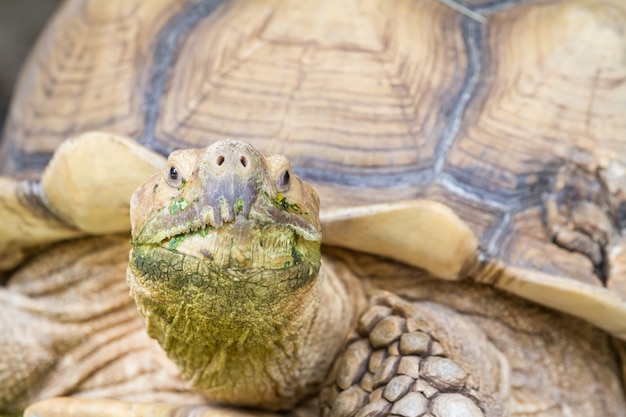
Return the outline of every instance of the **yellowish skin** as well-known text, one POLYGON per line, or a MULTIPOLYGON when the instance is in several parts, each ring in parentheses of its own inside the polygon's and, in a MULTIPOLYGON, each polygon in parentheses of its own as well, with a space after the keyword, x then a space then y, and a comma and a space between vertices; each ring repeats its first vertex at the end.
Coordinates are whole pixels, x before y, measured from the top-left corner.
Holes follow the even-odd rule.
POLYGON ((128 275, 132 295, 147 322, 149 335, 156 339, 181 370, 184 377, 200 392, 220 402, 273 409, 288 409, 308 395, 318 391, 334 358, 343 345, 359 304, 347 300, 346 279, 320 269, 320 246, 319 201, 315 192, 291 172, 288 161, 282 156, 265 157, 244 142, 224 141, 205 149, 179 151, 172 154, 163 170, 155 175, 134 194, 131 204, 132 246, 128 275), (324 338, 324 345, 308 342, 324 338))

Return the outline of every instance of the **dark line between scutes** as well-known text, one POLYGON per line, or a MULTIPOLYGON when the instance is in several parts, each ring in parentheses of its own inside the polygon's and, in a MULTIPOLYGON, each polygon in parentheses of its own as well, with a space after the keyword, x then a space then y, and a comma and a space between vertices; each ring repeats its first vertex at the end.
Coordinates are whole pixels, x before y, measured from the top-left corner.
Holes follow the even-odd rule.
POLYGON ((224 0, 204 0, 204 1, 187 6, 183 11, 173 16, 164 26, 157 35, 157 43, 155 48, 153 61, 148 83, 143 98, 144 120, 144 130, 142 135, 137 138, 138 142, 164 154, 169 153, 173 149, 166 149, 159 141, 154 139, 157 121, 159 117, 161 100, 171 72, 185 38, 199 22, 209 16, 224 0))
MULTIPOLYGON (((163 154, 173 151, 155 136, 157 122, 160 116, 161 101, 180 50, 185 39, 198 24, 216 10, 224 0, 205 0, 188 6, 169 20, 158 33, 149 78, 143 97, 144 120, 145 124, 142 135, 137 138, 138 142, 163 154)), ((371 168, 357 167, 351 172, 335 170, 331 167, 314 167, 298 166, 298 161, 293 161, 295 170, 301 177, 309 181, 360 188, 382 188, 394 186, 413 186, 426 185, 435 180, 437 170, 407 169, 390 173, 389 167, 371 168)), ((470 57, 464 78, 463 86, 451 102, 457 103, 444 118, 447 128, 439 140, 436 154, 439 155, 439 170, 445 161, 448 151, 456 138, 458 127, 475 91, 480 70, 481 47, 483 32, 481 26, 469 19, 464 17, 461 24, 465 42, 466 52, 470 57)), ((25 154, 21 150, 10 149, 10 153, 20 168, 43 169, 50 155, 25 154)), ((481 195, 481 193, 466 184, 458 182, 470 194, 481 195)))
POLYGON ((468 18, 464 18, 461 23, 461 27, 467 59, 467 66, 461 89, 453 100, 456 104, 452 109, 446 121, 446 127, 436 146, 435 155, 437 155, 437 159, 434 165, 434 171, 438 174, 442 172, 449 152, 458 136, 458 132, 465 112, 471 102, 477 87, 480 75, 482 60, 481 48, 482 46, 483 32, 482 25, 468 18))

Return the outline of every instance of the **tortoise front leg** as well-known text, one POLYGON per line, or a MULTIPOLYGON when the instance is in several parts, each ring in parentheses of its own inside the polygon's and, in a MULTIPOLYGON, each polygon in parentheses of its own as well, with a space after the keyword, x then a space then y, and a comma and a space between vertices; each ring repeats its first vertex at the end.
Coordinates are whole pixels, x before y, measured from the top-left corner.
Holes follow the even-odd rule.
POLYGON ((388 293, 376 296, 372 305, 361 317, 359 327, 360 338, 353 340, 337 363, 335 379, 322 395, 323 416, 341 417, 398 415, 408 417, 545 416, 625 416, 626 403, 620 380, 619 368, 608 336, 578 320, 484 289, 475 289, 471 286, 447 289, 455 284, 438 283, 431 287, 409 290, 406 295, 416 301, 410 302, 388 293), (422 298, 427 293, 439 293, 422 298))
POLYGON ((471 334, 477 331, 477 327, 468 320, 461 319, 454 323, 455 329, 433 329, 438 322, 445 322, 452 311, 442 306, 429 306, 425 309, 407 302, 389 293, 382 293, 374 297, 373 305, 360 317, 358 331, 361 337, 350 344, 337 364, 335 383, 326 389, 321 398, 325 405, 322 415, 336 417, 401 415, 405 417, 432 416, 440 417, 457 416, 469 417, 496 416, 503 414, 498 391, 500 385, 506 377, 507 372, 497 351, 487 343, 484 335, 471 334), (443 334, 447 334, 450 330, 454 330, 453 350, 437 339, 443 334), (463 341, 463 337, 471 335, 471 339, 463 341))

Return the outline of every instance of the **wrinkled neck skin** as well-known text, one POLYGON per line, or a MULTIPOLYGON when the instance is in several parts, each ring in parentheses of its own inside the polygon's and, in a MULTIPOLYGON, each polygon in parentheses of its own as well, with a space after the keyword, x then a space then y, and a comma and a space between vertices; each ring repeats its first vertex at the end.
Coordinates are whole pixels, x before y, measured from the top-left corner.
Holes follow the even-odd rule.
POLYGON ((131 201, 132 248, 127 277, 139 310, 146 320, 149 335, 157 340, 193 387, 211 399, 224 403, 277 410, 290 408, 319 389, 353 325, 362 292, 360 285, 346 270, 336 274, 330 262, 321 262, 320 245, 319 200, 313 189, 294 174, 286 158, 277 155, 266 157, 244 142, 228 140, 218 142, 205 149, 175 151, 168 159, 167 168, 156 174, 135 192, 131 201))
POLYGON ((212 399, 223 403, 256 407, 272 410, 288 409, 318 390, 338 352, 344 345, 363 297, 360 283, 344 270, 339 274, 329 262, 322 262, 318 274, 300 285, 297 279, 287 276, 280 279, 284 282, 285 296, 260 284, 263 280, 272 279, 273 272, 249 271, 238 273, 226 270, 212 270, 189 258, 183 262, 174 255, 162 253, 156 258, 151 249, 134 247, 128 272, 132 291, 142 314, 147 320, 148 334, 159 342, 193 387, 212 399), (178 273, 181 269, 198 271, 187 275, 178 273))

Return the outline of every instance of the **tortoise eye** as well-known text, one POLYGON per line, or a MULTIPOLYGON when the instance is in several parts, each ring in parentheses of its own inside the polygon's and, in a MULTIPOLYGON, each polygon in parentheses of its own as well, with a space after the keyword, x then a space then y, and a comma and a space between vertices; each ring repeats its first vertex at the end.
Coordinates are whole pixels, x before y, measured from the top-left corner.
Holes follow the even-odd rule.
POLYGON ((168 184, 173 187, 179 187, 182 183, 182 178, 177 168, 173 166, 171 166, 167 175, 166 179, 168 184))
POLYGON ((278 191, 281 192, 285 192, 289 190, 290 186, 290 174, 288 170, 287 170, 276 180, 278 191))

